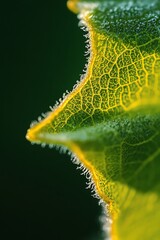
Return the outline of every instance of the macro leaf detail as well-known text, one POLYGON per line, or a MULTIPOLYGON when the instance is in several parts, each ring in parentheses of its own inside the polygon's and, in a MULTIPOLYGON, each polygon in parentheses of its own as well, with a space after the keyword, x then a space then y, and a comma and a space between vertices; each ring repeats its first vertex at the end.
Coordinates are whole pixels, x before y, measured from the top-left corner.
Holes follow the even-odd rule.
POLYGON ((101 199, 106 203, 107 209, 113 221, 110 235, 112 239, 134 240, 143 239, 148 240, 152 239, 156 240, 160 239, 159 223, 160 217, 160 97, 160 4, 157 0, 144 2, 134 1, 92 1, 68 0, 68 7, 79 16, 80 24, 88 31, 89 47, 90 54, 86 72, 80 82, 46 118, 29 129, 27 135, 27 139, 33 142, 59 145, 64 146, 74 153, 83 165, 89 170, 95 185, 96 190, 101 199))

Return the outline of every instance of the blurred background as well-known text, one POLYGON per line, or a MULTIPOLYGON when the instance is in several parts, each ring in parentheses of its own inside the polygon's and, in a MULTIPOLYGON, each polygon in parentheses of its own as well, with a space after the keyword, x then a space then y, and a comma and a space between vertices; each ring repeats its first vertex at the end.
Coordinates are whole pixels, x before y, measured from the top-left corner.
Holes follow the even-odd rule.
POLYGON ((76 16, 66 8, 66 0, 47 0, 43 1, 27 0, 4 1, 0 8, 1 28, 1 54, 2 58, 1 69, 2 76, 1 81, 2 112, 1 117, 2 122, 1 127, 1 140, 0 181, 0 239, 5 240, 12 239, 33 240, 31 239, 58 240, 68 239, 71 240, 99 240, 101 227, 98 219, 101 213, 101 208, 98 204, 98 200, 93 198, 90 191, 86 189, 86 179, 71 161, 69 155, 63 155, 54 149, 42 148, 36 145, 32 146, 25 138, 26 132, 32 120, 36 120, 42 112, 47 112, 63 94, 67 90, 71 91, 74 84, 79 80, 84 68, 85 60, 84 54, 85 50, 83 32, 78 26, 78 20, 76 16))

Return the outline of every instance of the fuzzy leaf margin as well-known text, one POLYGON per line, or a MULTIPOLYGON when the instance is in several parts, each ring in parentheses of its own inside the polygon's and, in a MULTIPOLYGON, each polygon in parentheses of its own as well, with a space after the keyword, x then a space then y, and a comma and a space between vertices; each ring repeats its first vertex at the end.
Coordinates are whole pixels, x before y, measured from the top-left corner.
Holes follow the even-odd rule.
POLYGON ((89 32, 90 54, 87 70, 85 76, 77 86, 46 119, 35 125, 28 130, 27 139, 33 142, 62 145, 74 152, 91 174, 99 195, 107 205, 109 213, 113 220, 111 228, 111 238, 123 240, 153 239, 158 240, 160 236, 159 227, 160 209, 160 113, 160 4, 157 0, 141 2, 137 1, 88 1, 69 0, 67 5, 71 10, 79 14, 81 24, 85 26, 89 32))

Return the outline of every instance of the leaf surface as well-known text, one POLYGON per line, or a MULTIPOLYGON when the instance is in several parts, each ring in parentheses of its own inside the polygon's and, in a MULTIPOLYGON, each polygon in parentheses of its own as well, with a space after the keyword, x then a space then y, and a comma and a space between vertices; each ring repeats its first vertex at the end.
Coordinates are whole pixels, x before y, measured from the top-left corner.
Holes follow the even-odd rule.
POLYGON ((134 240, 144 239, 148 240, 152 239, 156 240, 160 239, 160 123, 160 2, 155 0, 142 2, 136 1, 90 1, 70 0, 67 5, 72 11, 79 14, 80 22, 88 31, 90 46, 90 55, 86 72, 81 81, 64 99, 46 118, 28 130, 27 137, 30 141, 39 143, 56 144, 63 146, 74 152, 83 164, 90 172, 96 187, 96 191, 107 205, 107 209, 113 221, 111 228, 111 239, 134 240))

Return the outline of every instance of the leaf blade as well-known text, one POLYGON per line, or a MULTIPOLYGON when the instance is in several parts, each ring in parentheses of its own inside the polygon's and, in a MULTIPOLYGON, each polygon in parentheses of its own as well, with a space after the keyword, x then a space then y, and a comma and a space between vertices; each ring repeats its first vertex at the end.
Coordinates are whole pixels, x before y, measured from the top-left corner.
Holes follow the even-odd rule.
POLYGON ((105 202, 109 204, 109 210, 114 222, 112 235, 114 239, 138 239, 142 238, 149 239, 159 239, 158 226, 159 214, 154 211, 160 208, 160 203, 159 195, 160 191, 159 176, 160 169, 158 165, 160 152, 159 147, 160 140, 159 135, 160 123, 159 119, 160 93, 160 56, 159 52, 160 48, 159 39, 160 14, 159 13, 160 6, 157 1, 153 2, 141 3, 135 2, 131 4, 126 1, 117 1, 110 3, 103 1, 98 3, 95 1, 69 1, 69 7, 76 12, 81 11, 80 18, 87 27, 89 31, 91 54, 89 60, 88 68, 83 80, 46 119, 29 130, 27 136, 28 140, 56 144, 67 146, 71 151, 75 152, 84 165, 90 170, 99 195, 105 202), (138 226, 145 221, 144 228, 138 226), (147 224, 152 221, 151 228, 147 224), (133 225, 137 229, 134 231, 133 225), (135 232, 130 235, 130 231, 135 232), (136 162, 134 158, 138 159, 136 162))

